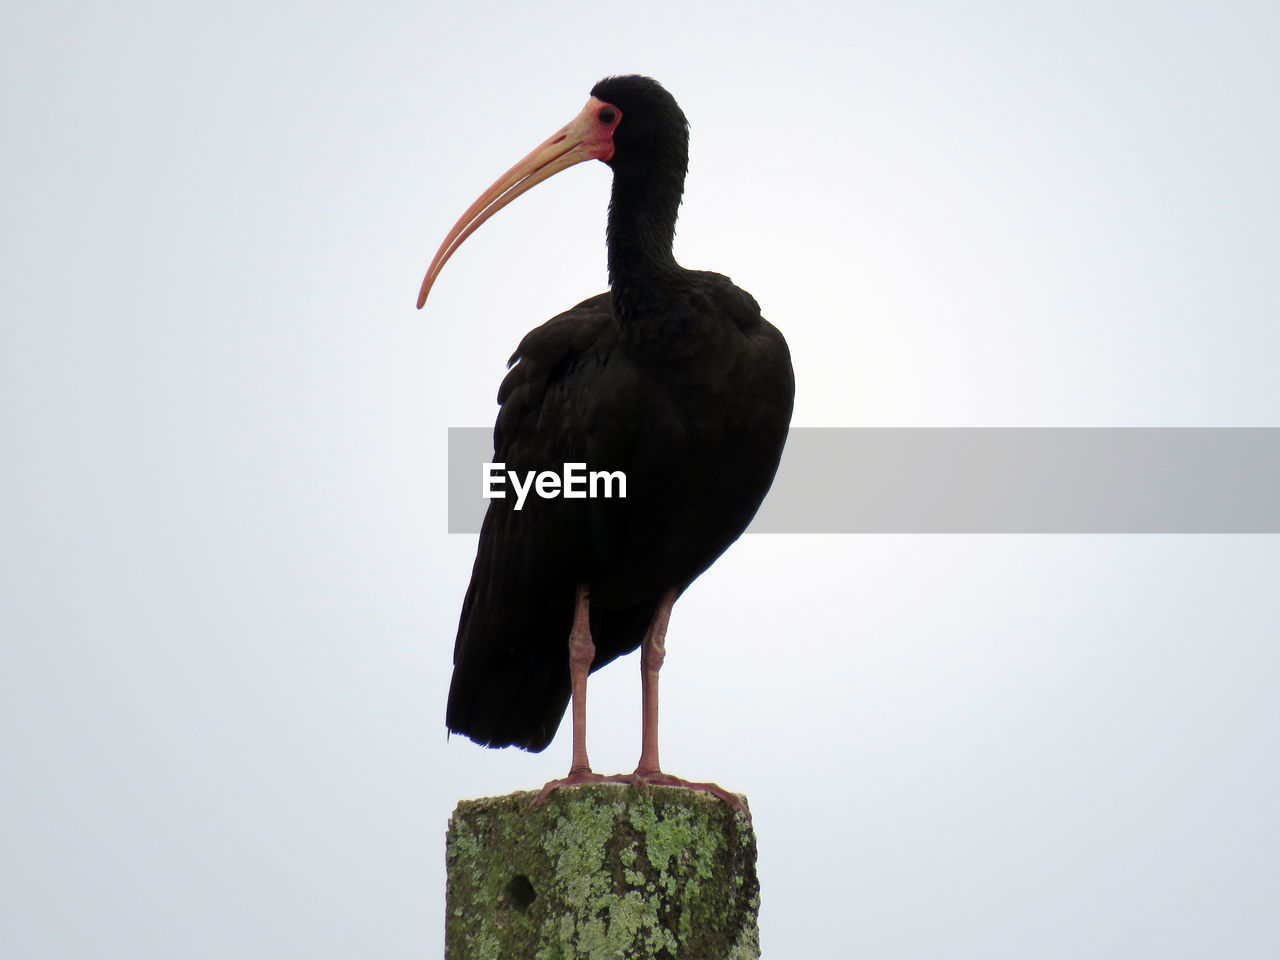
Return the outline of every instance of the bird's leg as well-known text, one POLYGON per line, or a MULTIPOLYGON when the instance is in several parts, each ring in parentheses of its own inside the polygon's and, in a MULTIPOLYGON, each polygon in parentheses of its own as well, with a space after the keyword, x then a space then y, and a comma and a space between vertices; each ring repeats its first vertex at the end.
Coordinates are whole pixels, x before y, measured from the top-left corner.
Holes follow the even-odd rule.
POLYGON ((591 771, 586 749, 586 684, 596 650, 590 633, 588 587, 578 586, 573 626, 569 638, 569 658, 572 704, 573 748, 570 772, 565 778, 547 782, 531 805, 537 807, 556 789, 579 784, 609 782, 627 782, 644 789, 654 784, 687 788, 711 793, 736 811, 751 817, 743 798, 712 783, 687 781, 665 773, 660 768, 658 753, 658 698, 659 676, 665 656, 665 634, 677 592, 673 587, 663 595, 641 645, 642 691, 642 751, 636 770, 631 775, 602 775, 591 771))
POLYGON ((659 674, 665 658, 665 636, 675 595, 673 588, 663 595, 641 645, 642 700, 642 751, 635 773, 639 778, 661 773, 658 748, 658 700, 659 674))
POLYGON ((573 624, 568 640, 572 711, 572 755, 570 771, 565 778, 548 782, 539 793, 532 805, 536 807, 544 801, 549 794, 560 787, 586 783, 602 782, 608 778, 592 772, 586 749, 586 696, 587 680, 595 654, 595 647, 590 633, 589 592, 587 584, 580 584, 577 589, 573 624))
POLYGON ((641 787, 654 784, 677 786, 711 793, 735 810, 750 817, 743 798, 727 791, 713 783, 687 781, 662 772, 659 762, 658 745, 658 706, 659 676, 665 657, 665 636, 677 592, 673 587, 663 595, 641 646, 642 696, 642 751, 632 781, 641 787))
POLYGON ((572 706, 572 757, 569 776, 590 774, 591 770, 586 748, 586 691, 588 674, 595 655, 595 648, 590 631, 588 591, 586 585, 578 585, 573 626, 569 638, 569 654, 572 706))

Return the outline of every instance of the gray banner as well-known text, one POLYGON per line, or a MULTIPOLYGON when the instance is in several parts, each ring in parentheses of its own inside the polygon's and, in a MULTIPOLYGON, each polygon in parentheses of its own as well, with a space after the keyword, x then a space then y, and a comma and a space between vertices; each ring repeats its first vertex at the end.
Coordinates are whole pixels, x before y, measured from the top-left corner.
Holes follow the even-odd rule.
MULTIPOLYGON (((748 533, 1280 533, 1280 428, 802 428, 792 428, 778 475, 748 533)), ((451 428, 449 432, 449 532, 478 533, 487 502, 482 495, 483 465, 492 458, 492 431, 488 428, 451 428)))

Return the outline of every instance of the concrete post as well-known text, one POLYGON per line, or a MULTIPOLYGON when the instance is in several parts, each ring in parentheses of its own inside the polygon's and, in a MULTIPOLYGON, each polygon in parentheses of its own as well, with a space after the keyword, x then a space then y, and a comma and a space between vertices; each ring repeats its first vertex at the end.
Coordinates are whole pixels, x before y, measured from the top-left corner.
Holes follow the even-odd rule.
POLYGON ((446 960, 747 960, 759 957, 756 840, 749 820, 708 794, 672 787, 656 787, 647 792, 622 784, 593 784, 561 789, 533 809, 534 791, 460 802, 450 822, 447 840, 446 960))

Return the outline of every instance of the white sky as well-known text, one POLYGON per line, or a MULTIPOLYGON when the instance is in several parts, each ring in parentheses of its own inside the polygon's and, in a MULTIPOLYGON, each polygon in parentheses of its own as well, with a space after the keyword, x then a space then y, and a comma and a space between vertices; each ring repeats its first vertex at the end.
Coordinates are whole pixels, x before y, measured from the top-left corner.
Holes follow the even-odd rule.
MULTIPOLYGON (((443 716, 453 638, 475 538, 445 534, 445 428, 490 424, 504 361, 525 329, 603 288, 607 168, 581 165, 522 198, 471 239, 446 269, 423 314, 411 309, 423 268, 450 224, 494 177, 576 113, 601 75, 645 71, 672 89, 692 121, 691 169, 676 250, 683 263, 733 275, 789 338, 799 379, 795 423, 810 426, 1279 426, 1280 12, 1259 3, 672 4, 609 5, 16 3, 0 12, 0 223, 0 544, 0 954, 7 958, 424 957, 442 949, 444 822, 457 799, 536 786, 567 768, 567 735, 538 757, 444 739, 443 716)), ((765 957, 1268 958, 1280 955, 1280 716, 1276 537, 751 537, 737 544, 676 606, 664 675, 664 764, 749 793, 759 834, 765 957)), ((638 665, 631 658, 593 677, 591 755, 601 770, 631 769, 639 747, 638 665)))

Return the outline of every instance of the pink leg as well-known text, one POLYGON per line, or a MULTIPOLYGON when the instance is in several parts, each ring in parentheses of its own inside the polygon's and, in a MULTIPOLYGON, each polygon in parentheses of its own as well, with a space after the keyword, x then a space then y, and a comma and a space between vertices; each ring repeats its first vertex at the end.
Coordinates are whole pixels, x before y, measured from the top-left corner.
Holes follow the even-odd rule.
POLYGON ((585 585, 579 585, 577 595, 573 627, 569 639, 569 653, 572 706, 572 755, 570 775, 591 773, 586 747, 586 695, 587 679, 595 653, 595 648, 590 632, 588 591, 585 585))
POLYGON ((609 778, 592 772, 586 750, 586 698, 587 680, 595 653, 595 648, 590 632, 589 603, 589 588, 584 583, 577 588, 573 626, 568 640, 572 713, 572 755, 570 771, 566 777, 548 782, 532 803, 535 807, 542 803, 550 793, 561 787, 584 783, 600 782, 609 778))
POLYGON ((665 658, 665 636, 676 591, 670 590, 663 596, 641 646, 642 695, 642 751, 635 773, 638 778, 661 773, 658 749, 658 704, 659 674, 665 658))
POLYGON ((665 658, 665 637, 672 607, 676 598, 676 590, 672 589, 663 595, 641 647, 642 693, 642 751, 637 767, 631 778, 638 786, 657 784, 682 787, 711 793, 735 810, 749 816, 749 812, 740 797, 727 791, 713 783, 687 781, 661 771, 658 750, 658 728, 659 674, 665 658))
POLYGON ((610 782, 628 782, 640 787, 667 785, 709 792, 737 811, 750 816, 741 798, 712 783, 687 781, 662 772, 658 752, 658 704, 659 674, 665 658, 665 636, 677 591, 673 587, 663 595, 641 646, 642 694, 642 751, 636 770, 630 775, 601 775, 591 771, 586 748, 586 684, 595 651, 589 624, 589 595, 587 585, 579 585, 577 593, 573 626, 569 639, 573 741, 571 767, 567 777, 546 783, 533 802, 535 808, 553 791, 562 787, 585 783, 610 782))

